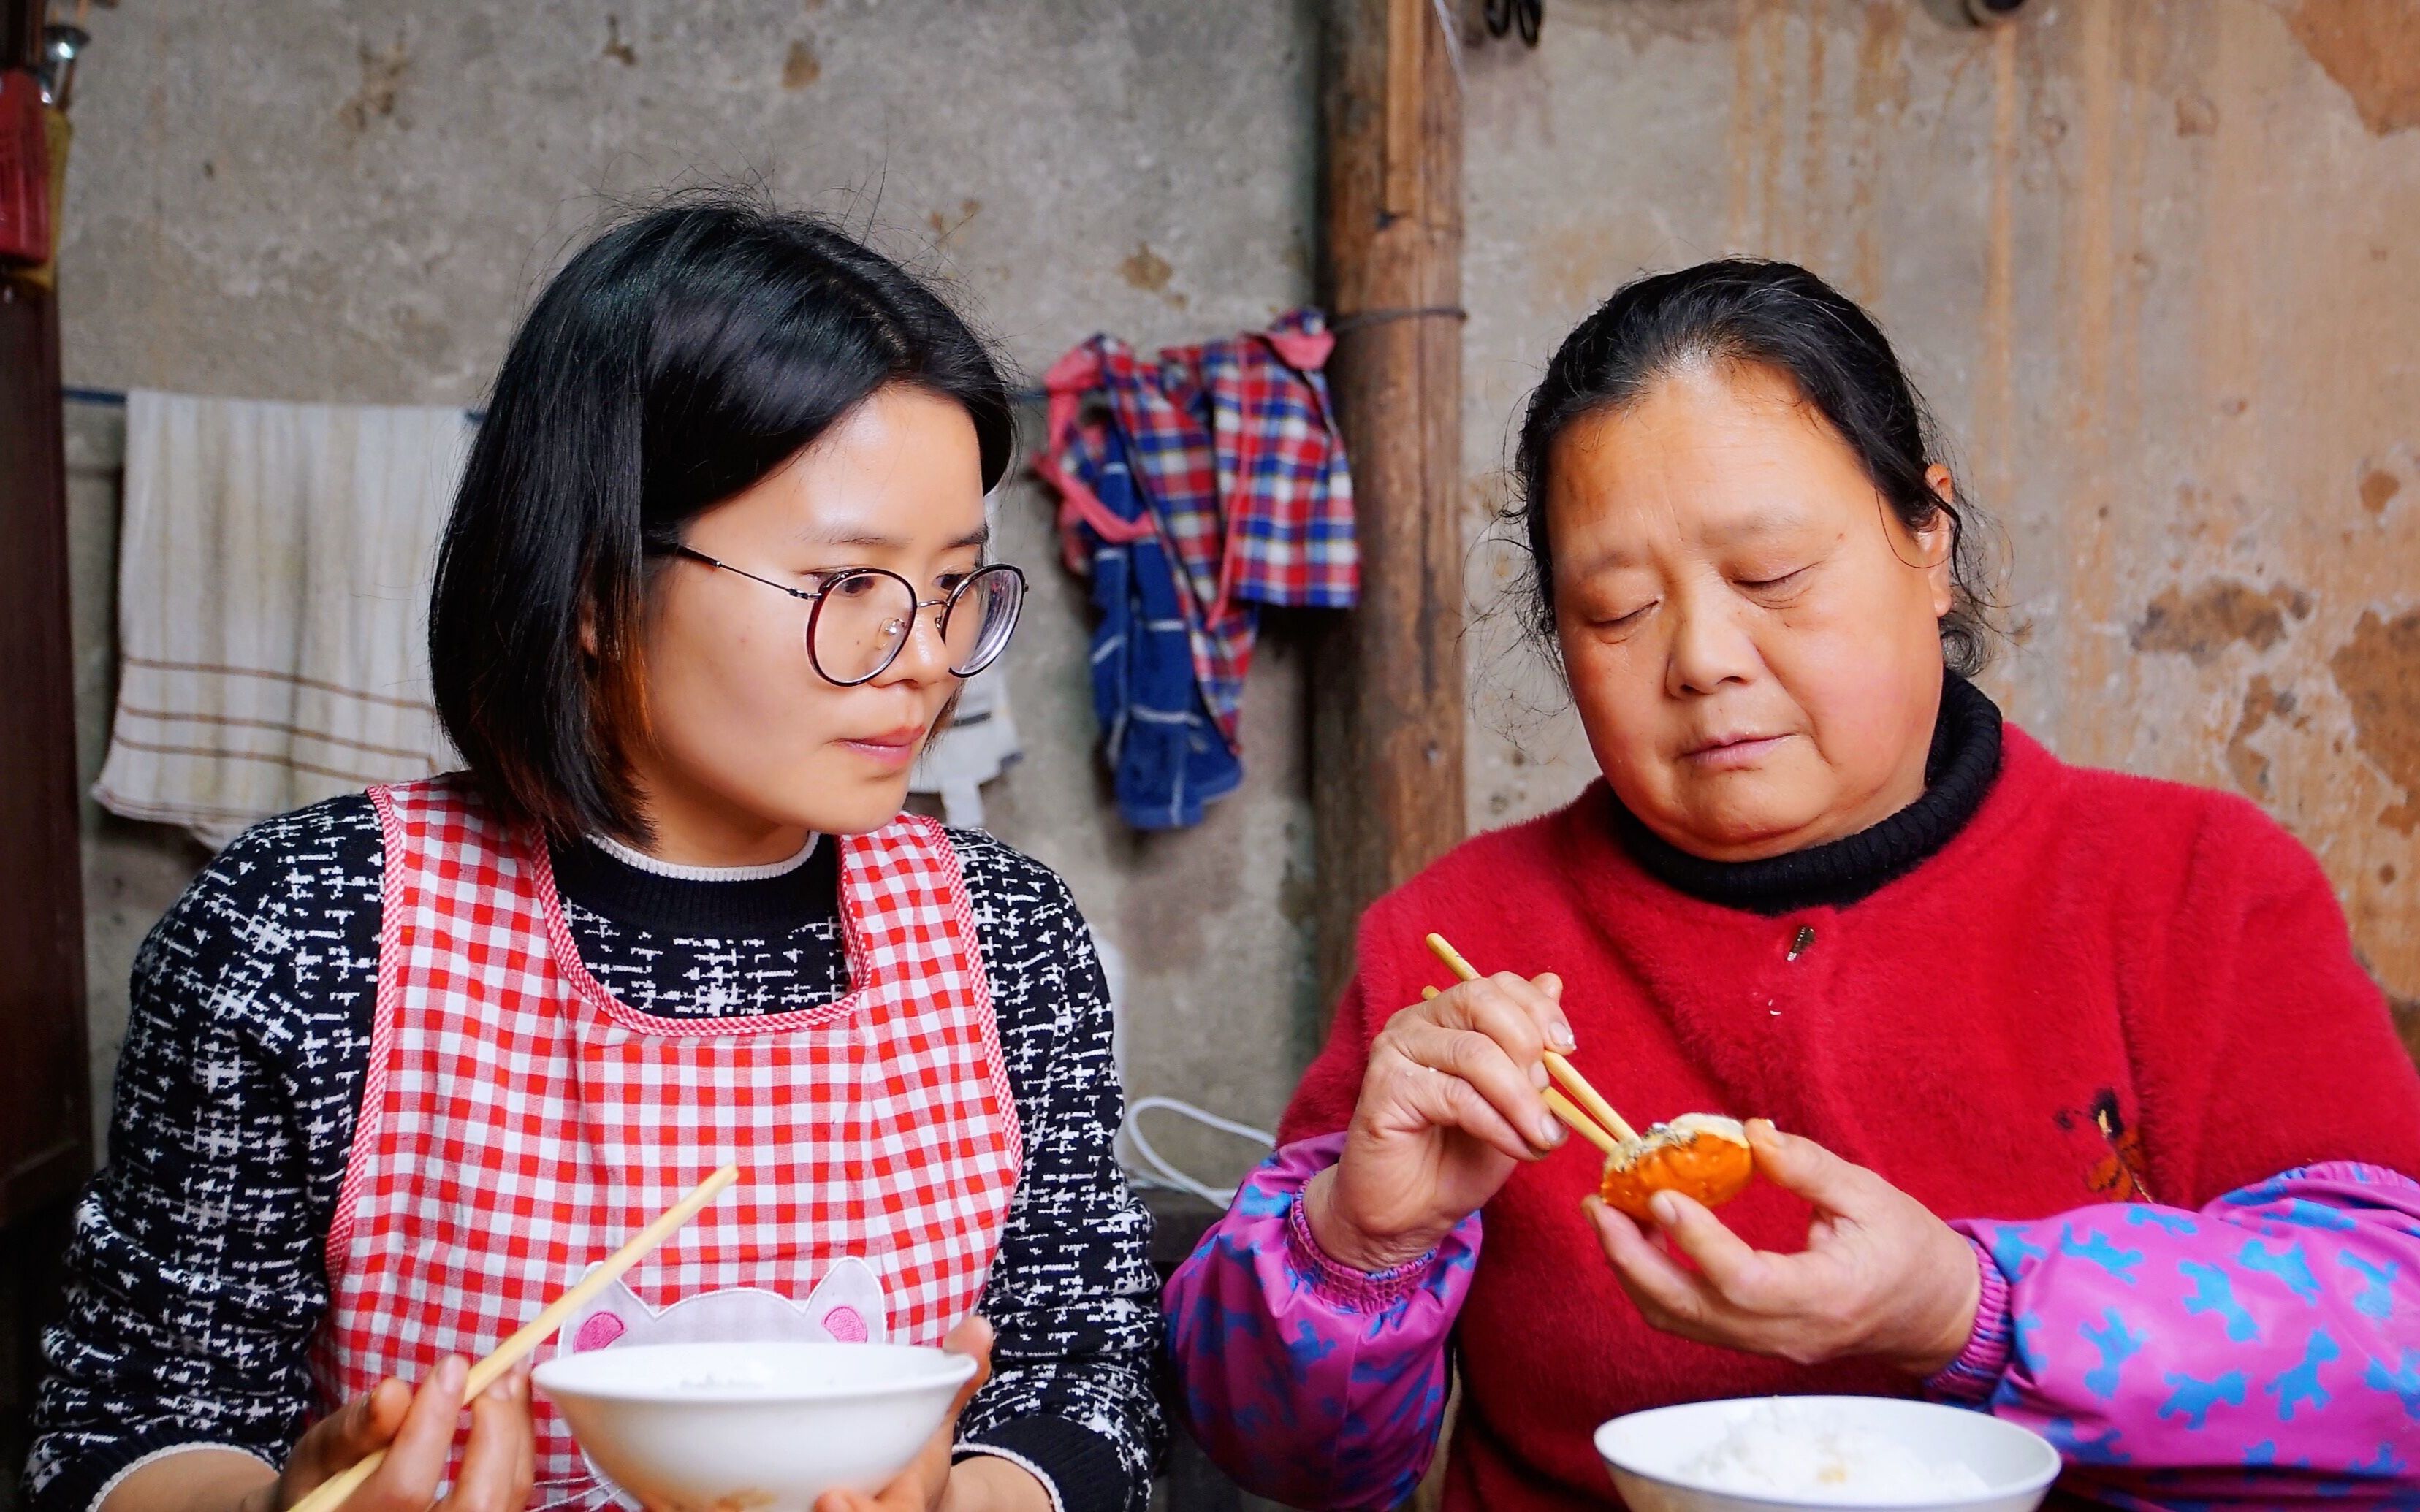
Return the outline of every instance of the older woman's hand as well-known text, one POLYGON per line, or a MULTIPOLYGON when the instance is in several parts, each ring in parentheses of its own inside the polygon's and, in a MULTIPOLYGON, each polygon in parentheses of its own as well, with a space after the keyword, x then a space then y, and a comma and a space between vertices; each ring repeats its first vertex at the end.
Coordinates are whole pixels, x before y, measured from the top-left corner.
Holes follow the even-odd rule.
POLYGON ((1571 1033, 1559 1004, 1561 982, 1549 973, 1531 980, 1500 973, 1464 982, 1396 1014, 1372 1043, 1365 1076, 1339 1163, 1315 1178, 1304 1191, 1305 1215, 1322 1250, 1342 1263, 1373 1273, 1417 1259, 1496 1194, 1520 1162, 1539 1159, 1562 1144, 1567 1134, 1543 1101, 1544 1048, 1572 1049, 1571 1033))
POLYGON ((1956 1360, 1971 1335, 1980 1289, 1976 1258, 1969 1243, 1922 1205, 1871 1171, 1845 1161, 1810 1140, 1782 1134, 1765 1120, 1747 1124, 1758 1168, 1767 1179, 1807 1199, 1816 1209, 1805 1251, 1784 1255, 1751 1248, 1700 1204, 1678 1193, 1661 1193, 1652 1200, 1662 1237, 1697 1265, 1692 1273, 1628 1217, 1591 1197, 1587 1205, 1620 1282, 1654 1327, 1697 1341, 1810 1364, 1846 1356, 1877 1357, 1911 1374, 1927 1377, 1956 1360))

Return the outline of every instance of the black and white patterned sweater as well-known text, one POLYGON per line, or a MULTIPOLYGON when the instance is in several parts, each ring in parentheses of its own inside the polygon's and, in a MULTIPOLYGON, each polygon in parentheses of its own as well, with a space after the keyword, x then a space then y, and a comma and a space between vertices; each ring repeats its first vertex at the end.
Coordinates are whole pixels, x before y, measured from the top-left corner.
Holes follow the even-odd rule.
MULTIPOLYGON (((215 859, 152 932, 137 958, 106 1165, 76 1213, 65 1322, 48 1335, 27 1481, 38 1512, 87 1512, 129 1468, 178 1446, 225 1445, 279 1464, 305 1424, 311 1395, 306 1353, 330 1303, 323 1251, 355 1128, 376 997, 383 844, 368 798, 349 795, 257 825, 215 859)), ((1158 1318, 1146 1214, 1129 1192, 1111 1151, 1121 1110, 1105 984, 1086 929, 1063 881, 1046 868, 980 833, 950 831, 965 872, 1027 1157, 981 1309, 996 1328, 995 1376, 961 1419, 960 1437, 1039 1473, 1064 1512, 1142 1508, 1164 1428, 1150 1381, 1158 1318)), ((557 882, 583 965, 633 1010, 672 1018, 782 1012, 833 1000, 848 986, 838 922, 836 848, 825 842, 785 876, 696 881, 655 875, 592 845, 556 849, 557 882)))

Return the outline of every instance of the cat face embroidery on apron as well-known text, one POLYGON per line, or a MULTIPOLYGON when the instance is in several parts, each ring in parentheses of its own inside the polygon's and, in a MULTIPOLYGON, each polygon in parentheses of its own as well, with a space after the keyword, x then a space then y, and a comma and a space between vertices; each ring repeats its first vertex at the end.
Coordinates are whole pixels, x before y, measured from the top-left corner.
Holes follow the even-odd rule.
MULTIPOLYGON (((443 779, 372 791, 384 840, 383 915, 376 1015, 359 1121, 327 1247, 332 1304, 312 1359, 322 1412, 392 1376, 417 1383, 445 1352, 481 1357, 721 1164, 737 1163, 743 1180, 622 1279, 609 1317, 590 1307, 560 1339, 565 1350, 696 1334, 701 1319, 764 1319, 789 1335, 935 1344, 979 1302, 1022 1165, 1022 1141, 955 851, 937 824, 905 814, 876 833, 841 840, 841 913, 852 989, 827 1006, 765 1017, 687 1020, 641 1015, 613 999, 579 963, 542 842, 507 826, 457 780, 443 779)), ((536 1399, 538 1504, 560 1504, 597 1489, 559 1417, 536 1399)))

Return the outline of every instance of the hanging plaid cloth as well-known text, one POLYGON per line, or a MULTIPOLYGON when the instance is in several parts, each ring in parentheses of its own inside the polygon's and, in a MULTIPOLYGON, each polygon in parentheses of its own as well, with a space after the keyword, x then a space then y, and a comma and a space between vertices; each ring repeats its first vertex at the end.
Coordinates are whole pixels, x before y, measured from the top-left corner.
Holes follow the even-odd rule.
POLYGON ((1145 530, 1156 532, 1171 560, 1202 695, 1231 750, 1236 749, 1242 687, 1253 649, 1259 605, 1346 609, 1358 595, 1350 473, 1321 371, 1334 343, 1315 309, 1283 316, 1267 330, 1193 347, 1166 348, 1149 364, 1115 338, 1097 334, 1065 354, 1047 375, 1051 436, 1035 468, 1061 493, 1063 547, 1072 570, 1087 571, 1093 556, 1086 528, 1103 541, 1131 541, 1145 530), (1077 418, 1089 406, 1099 407, 1119 433, 1149 517, 1125 520, 1103 504, 1076 468, 1077 418))
MULTIPOLYGON (((1218 496, 1226 501, 1226 551, 1213 620, 1236 599, 1278 606, 1346 609, 1357 598, 1357 563, 1352 487, 1343 447, 1335 426, 1322 369, 1335 344, 1315 309, 1289 312, 1268 329, 1193 348, 1198 386, 1208 401, 1218 496)), ((1163 363, 1184 354, 1163 352, 1163 363)))
POLYGON ((1127 823, 1143 829, 1183 828, 1201 822, 1204 805, 1233 791, 1241 780, 1242 764, 1213 719, 1194 672, 1187 625, 1174 567, 1151 525, 1115 426, 1101 424, 1081 426, 1068 448, 1077 479, 1115 517, 1143 527, 1133 540, 1106 539, 1088 523, 1076 527, 1089 542, 1093 602, 1097 613, 1090 657, 1094 703, 1119 810, 1127 823))

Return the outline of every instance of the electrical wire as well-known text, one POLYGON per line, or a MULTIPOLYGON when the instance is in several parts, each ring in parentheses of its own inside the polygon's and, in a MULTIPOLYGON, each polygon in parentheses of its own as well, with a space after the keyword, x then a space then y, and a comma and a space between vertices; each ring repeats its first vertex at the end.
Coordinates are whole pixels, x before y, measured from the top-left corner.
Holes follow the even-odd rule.
POLYGON ((1233 1201, 1237 1188, 1213 1188, 1190 1177, 1162 1157, 1140 1130, 1140 1118, 1148 1111, 1164 1111, 1175 1113, 1220 1132, 1275 1149, 1277 1139, 1272 1133, 1218 1116, 1177 1099, 1155 1096, 1139 1099, 1128 1108, 1118 1135, 1130 1144, 1147 1170, 1135 1173, 1137 1183, 1188 1193, 1223 1211, 1233 1201))

